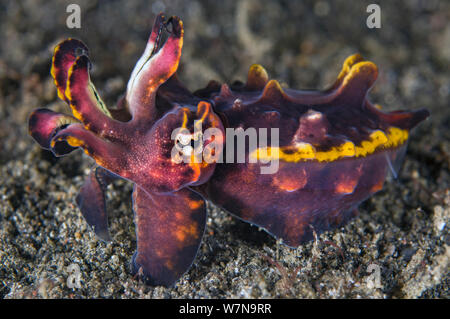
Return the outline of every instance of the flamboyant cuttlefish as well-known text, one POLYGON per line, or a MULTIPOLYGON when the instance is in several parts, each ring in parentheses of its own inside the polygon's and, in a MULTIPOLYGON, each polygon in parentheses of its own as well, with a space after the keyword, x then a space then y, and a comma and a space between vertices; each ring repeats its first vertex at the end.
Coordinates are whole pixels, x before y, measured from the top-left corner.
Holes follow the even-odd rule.
POLYGON ((165 18, 161 13, 157 17, 144 53, 133 70, 124 96, 115 108, 107 108, 90 80, 88 49, 82 42, 74 39, 65 40, 55 48, 51 72, 60 98, 70 105, 73 116, 42 109, 34 110, 29 119, 29 133, 42 147, 50 150, 58 157, 80 147, 97 162, 75 201, 87 221, 101 240, 110 240, 104 193, 108 184, 116 178, 124 178, 134 183, 133 201, 137 238, 137 250, 132 259, 133 271, 153 285, 172 285, 192 265, 204 233, 206 217, 205 198, 241 219, 261 227, 290 246, 296 246, 312 238, 313 230, 319 233, 343 224, 356 213, 357 205, 382 188, 388 172, 397 170, 405 152, 409 131, 429 115, 428 110, 383 112, 367 100, 366 96, 377 77, 377 67, 357 54, 346 59, 334 85, 326 91, 301 91, 282 88, 276 80, 270 80, 264 68, 258 65, 251 66, 246 83, 220 84, 213 81, 205 88, 191 93, 176 77, 183 41, 183 24, 178 17, 165 18), (240 149, 234 135, 228 136, 229 129, 245 133, 244 138, 250 139, 251 129, 266 136, 256 146, 240 149), (265 174, 261 170, 271 162, 277 162, 276 170, 265 174), (166 31, 168 36, 165 42, 161 39, 166 31), (266 143, 276 138, 276 143, 266 143), (240 156, 245 160, 235 161, 240 156))

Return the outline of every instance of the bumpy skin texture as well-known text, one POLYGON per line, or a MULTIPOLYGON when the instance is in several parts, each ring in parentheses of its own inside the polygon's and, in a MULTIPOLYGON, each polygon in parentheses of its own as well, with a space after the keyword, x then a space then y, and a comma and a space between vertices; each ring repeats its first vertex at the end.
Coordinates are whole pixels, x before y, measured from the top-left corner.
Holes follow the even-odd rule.
MULTIPOLYGON (((51 72, 60 96, 72 109, 73 117, 41 108, 33 112, 29 120, 29 133, 42 147, 50 150, 57 156, 63 156, 80 147, 97 162, 75 200, 87 222, 101 240, 110 241, 104 191, 115 178, 124 178, 134 183, 133 202, 137 236, 137 250, 132 259, 132 270, 151 284, 170 286, 190 267, 201 243, 206 221, 205 197, 235 216, 261 227, 292 247, 311 239, 314 230, 318 233, 343 224, 356 213, 358 204, 382 188, 388 171, 396 173, 404 155, 409 131, 430 114, 425 110, 384 113, 370 103, 365 96, 377 77, 377 68, 373 63, 364 61, 360 55, 353 55, 346 60, 335 84, 326 91, 300 91, 281 88, 277 81, 268 79, 267 72, 259 65, 251 66, 246 84, 222 85, 213 81, 205 88, 191 93, 176 78, 183 40, 183 25, 178 17, 165 18, 161 13, 156 19, 146 49, 132 73, 124 96, 116 108, 108 108, 100 98, 89 76, 90 61, 87 47, 79 40, 67 39, 55 48, 51 72), (207 146, 215 145, 229 150, 236 148, 236 144, 225 138, 225 128, 268 129, 268 142, 272 138, 270 129, 279 128, 279 146, 259 144, 255 149, 245 149, 245 163, 215 163, 222 153, 214 153, 213 160, 202 157, 200 161, 182 162, 176 160, 172 153, 175 141, 172 134, 176 128, 185 128, 184 137, 207 146), (216 136, 200 139, 195 130, 199 124, 203 133, 211 127, 223 133, 222 138, 216 136), (261 174, 261 168, 271 160, 279 161, 279 169, 273 174, 261 174), (162 44, 162 34, 167 31, 170 35, 162 44)), ((177 155, 195 157, 195 153, 183 153, 177 155)))

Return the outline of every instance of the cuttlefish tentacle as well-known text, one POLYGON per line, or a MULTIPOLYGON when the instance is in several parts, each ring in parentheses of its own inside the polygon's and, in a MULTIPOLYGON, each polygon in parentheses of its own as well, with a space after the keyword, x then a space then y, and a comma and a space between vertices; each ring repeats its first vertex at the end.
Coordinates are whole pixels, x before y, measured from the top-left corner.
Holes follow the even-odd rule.
POLYGON ((89 72, 90 63, 89 58, 85 55, 80 55, 69 69, 65 95, 72 110, 74 116, 84 124, 85 128, 101 136, 109 138, 116 138, 122 135, 125 129, 126 123, 114 119, 105 104, 100 97, 90 79, 89 72))
POLYGON ((121 146, 101 138, 90 131, 84 129, 82 125, 77 123, 78 124, 73 124, 59 131, 52 139, 50 145, 52 150, 58 142, 65 141, 72 147, 80 147, 100 165, 112 171, 116 171, 118 167, 124 167, 126 158, 119 156, 125 153, 121 146))
POLYGON ((90 79, 89 72, 91 65, 88 48, 84 43, 76 39, 70 38, 60 43, 55 49, 53 56, 51 73, 57 88, 58 96, 70 105, 75 118, 84 123, 85 127, 101 135, 108 137, 120 134, 124 124, 114 119, 109 108, 104 103, 90 79))
POLYGON ((61 130, 75 123, 79 123, 77 119, 69 115, 52 111, 44 108, 34 110, 29 119, 29 134, 39 143, 42 148, 53 151, 54 154, 59 156, 67 154, 76 149, 64 141, 57 143, 52 146, 51 143, 54 136, 61 130))
POLYGON ((126 96, 133 123, 141 123, 151 124, 151 120, 154 120, 156 115, 156 107, 155 102, 157 89, 175 73, 178 67, 183 43, 183 25, 181 21, 178 17, 171 17, 166 24, 160 14, 157 19, 154 26, 146 49, 137 66, 134 70, 128 86, 126 96), (163 27, 170 23, 173 27, 170 35, 162 47, 160 43, 161 39, 160 34, 163 27))

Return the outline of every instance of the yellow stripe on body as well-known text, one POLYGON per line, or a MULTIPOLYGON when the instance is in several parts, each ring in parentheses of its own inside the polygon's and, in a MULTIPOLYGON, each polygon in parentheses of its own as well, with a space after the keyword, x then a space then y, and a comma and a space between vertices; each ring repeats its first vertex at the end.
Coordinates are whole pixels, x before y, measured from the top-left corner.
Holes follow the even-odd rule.
POLYGON ((338 146, 333 147, 327 151, 318 151, 309 143, 297 143, 294 148, 292 146, 271 148, 271 147, 257 149, 250 154, 250 158, 267 161, 274 160, 281 160, 287 162, 295 162, 315 160, 321 162, 330 162, 345 157, 363 157, 372 154, 378 149, 382 149, 396 147, 403 144, 408 138, 408 131, 393 127, 389 127, 387 135, 380 130, 374 131, 370 136, 369 140, 362 141, 360 146, 355 146, 353 142, 348 141, 338 146))

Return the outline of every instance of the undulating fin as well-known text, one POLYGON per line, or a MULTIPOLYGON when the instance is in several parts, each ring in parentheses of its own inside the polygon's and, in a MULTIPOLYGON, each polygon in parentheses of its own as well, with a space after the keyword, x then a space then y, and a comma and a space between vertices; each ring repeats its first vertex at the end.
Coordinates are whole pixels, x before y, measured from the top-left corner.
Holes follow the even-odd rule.
POLYGON ((387 162, 389 170, 388 170, 390 178, 397 179, 402 166, 404 161, 404 159, 406 152, 407 147, 407 143, 403 144, 405 145, 400 146, 399 150, 397 152, 389 153, 385 153, 386 162, 387 162))
POLYGON ((206 218, 206 209, 204 200, 200 195, 189 189, 182 189, 176 192, 163 195, 149 194, 136 185, 133 194, 133 206, 135 217, 137 244, 137 250, 133 257, 132 264, 133 272, 141 275, 146 282, 153 285, 171 286, 189 269, 197 253, 204 233, 206 218))
POLYGON ((58 96, 64 101, 69 102, 65 94, 66 86, 68 75, 69 70, 77 58, 82 55, 88 56, 88 49, 86 45, 79 40, 70 38, 65 40, 60 43, 55 47, 52 62, 51 74, 57 87, 58 96))
POLYGON ((74 123, 79 123, 76 119, 71 116, 49 110, 44 108, 41 108, 36 110, 30 115, 28 123, 29 133, 40 145, 42 147, 49 150, 55 149, 55 152, 61 155, 68 154, 76 148, 69 146, 65 141, 55 144, 52 148, 51 143, 52 138, 57 134, 57 132, 74 123))
POLYGON ((86 179, 76 198, 76 202, 86 221, 93 230, 98 238, 106 242, 111 240, 108 228, 108 218, 106 208, 105 194, 107 186, 119 177, 107 170, 99 166, 97 166, 92 169, 90 174, 86 179))

